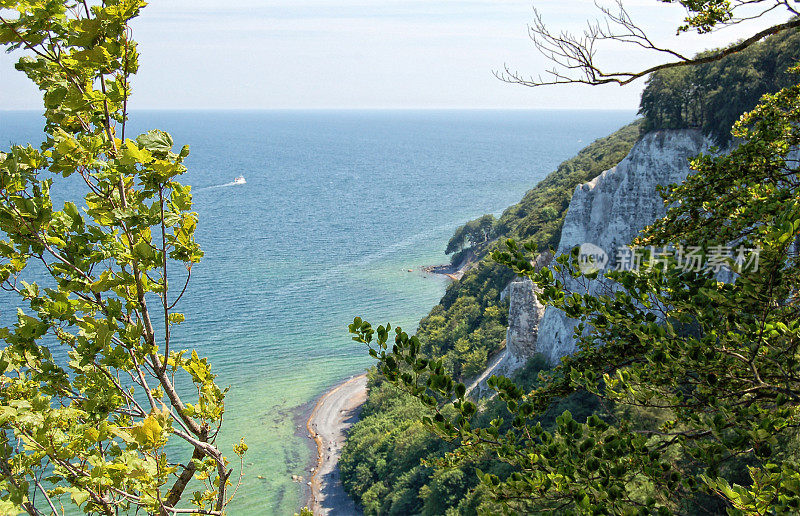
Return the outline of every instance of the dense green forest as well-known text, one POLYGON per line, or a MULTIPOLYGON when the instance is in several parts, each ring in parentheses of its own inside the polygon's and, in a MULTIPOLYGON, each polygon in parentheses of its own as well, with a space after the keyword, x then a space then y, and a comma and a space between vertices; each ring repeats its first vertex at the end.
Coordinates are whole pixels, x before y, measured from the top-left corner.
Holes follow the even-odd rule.
MULTIPOLYGON (((366 514, 386 514, 403 515, 419 513, 429 515, 445 514, 449 510, 456 513, 474 513, 482 501, 481 492, 469 493, 478 483, 474 467, 462 469, 438 468, 435 463, 445 452, 454 449, 451 445, 431 435, 420 422, 419 414, 423 407, 417 399, 398 391, 394 386, 384 381, 374 369, 369 372, 370 394, 362 412, 361 421, 352 428, 340 462, 342 480, 351 496, 361 503, 366 514)), ((543 360, 532 359, 515 377, 523 386, 532 387, 536 380, 536 374, 547 366, 543 360)), ((481 421, 487 423, 500 415, 503 409, 499 404, 489 403, 480 415, 481 421)), ((474 465, 501 475, 504 470, 488 463, 474 465)))
MULTIPOLYGON (((459 227, 447 247, 457 264, 466 252, 474 253, 478 261, 461 280, 450 285, 440 303, 420 323, 417 334, 423 356, 440 361, 455 379, 466 380, 482 371, 490 357, 502 348, 506 327, 507 307, 500 300, 500 293, 514 275, 511 270, 488 257, 508 238, 536 244, 539 249, 557 246, 564 218, 574 188, 617 164, 628 152, 643 131, 695 127, 722 143, 727 142, 732 124, 745 111, 754 107, 762 93, 775 91, 793 82, 786 70, 800 55, 800 35, 791 31, 721 60, 697 67, 666 70, 652 75, 642 96, 641 113, 645 117, 594 143, 563 164, 496 220, 486 216, 459 227)), ((441 458, 457 447, 431 435, 419 419, 425 408, 417 398, 404 394, 374 371, 370 373, 370 395, 360 422, 353 427, 340 462, 344 486, 368 514, 474 514, 480 505, 488 503, 485 487, 476 474, 476 468, 487 474, 508 477, 510 469, 497 461, 479 460, 454 466, 441 458)), ((543 416, 535 418, 548 431, 560 424, 554 416, 568 409, 578 422, 605 410, 644 426, 654 427, 665 419, 658 410, 633 410, 608 404, 600 410, 596 397, 584 392, 572 394, 556 402, 543 416)), ((473 427, 484 427, 507 412, 502 400, 482 401, 473 427)), ((534 358, 515 377, 519 387, 530 389, 537 381, 537 373, 547 368, 542 360, 534 358)), ((723 511, 714 498, 702 493, 683 499, 685 510, 723 511)), ((730 461, 725 467, 732 478, 745 478, 747 462, 730 461)), ((501 421, 499 435, 511 428, 507 421, 501 421)), ((646 499, 645 490, 635 495, 646 499)))
POLYGON ((696 128, 713 137, 721 144, 727 143, 730 138, 730 128, 741 114, 752 109, 763 94, 774 92, 793 83, 795 78, 785 72, 800 59, 800 34, 794 31, 786 31, 720 60, 691 67, 679 67, 658 71, 650 76, 641 98, 640 113, 644 117, 643 132, 666 129, 696 128))
MULTIPOLYGON (((444 514, 448 509, 457 513, 474 513, 482 501, 481 491, 469 492, 479 482, 473 470, 452 469, 421 465, 421 460, 434 461, 451 447, 425 430, 419 419, 420 402, 385 382, 373 370, 370 374, 370 394, 360 419, 349 435, 340 463, 343 482, 350 495, 363 506, 366 514, 444 514)), ((459 281, 451 284, 441 302, 420 323, 418 333, 427 355, 442 358, 449 369, 464 377, 470 377, 482 371, 489 356, 500 350, 505 338, 508 306, 500 300, 500 292, 513 277, 511 270, 489 259, 486 252, 496 247, 496 243, 480 249, 478 263, 459 281)), ((634 122, 607 137, 595 141, 559 167, 525 195, 519 203, 507 209, 494 225, 492 237, 495 242, 501 237, 530 238, 545 247, 557 245, 566 210, 574 188, 616 164, 627 154, 639 135, 639 122, 634 122)), ((545 361, 534 359, 516 375, 523 385, 533 386, 537 372, 545 367, 545 361)), ((489 403, 480 416, 487 423, 505 410, 498 403, 489 403)), ((484 464, 483 470, 495 472, 491 464, 484 464)), ((578 414, 581 408, 577 405, 571 408, 578 414)))

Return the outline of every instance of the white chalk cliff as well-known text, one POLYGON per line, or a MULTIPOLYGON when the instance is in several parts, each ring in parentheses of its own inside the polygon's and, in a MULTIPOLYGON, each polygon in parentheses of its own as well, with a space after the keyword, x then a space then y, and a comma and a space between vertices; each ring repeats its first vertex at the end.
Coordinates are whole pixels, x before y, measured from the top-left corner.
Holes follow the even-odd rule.
MULTIPOLYGON (((709 149, 713 143, 696 130, 676 130, 649 133, 636 143, 629 154, 615 167, 604 172, 588 183, 576 187, 566 215, 557 254, 561 254, 585 243, 591 243, 605 251, 613 262, 618 247, 630 243, 641 230, 665 214, 665 206, 656 186, 681 182, 689 174, 688 159, 709 149)), ((508 374, 536 352, 541 353, 554 365, 559 359, 575 350, 573 334, 576 322, 555 308, 547 307, 542 314, 542 307, 536 299, 531 286, 514 283, 509 290, 510 307, 506 357, 502 364, 498 364, 497 373, 508 374), (532 320, 538 322, 536 329, 530 330, 532 320)))
POLYGON ((547 309, 537 300, 534 284, 530 279, 526 278, 509 284, 506 290, 509 301, 509 326, 507 330, 506 347, 508 357, 506 367, 511 370, 524 365, 525 361, 536 353, 540 323, 547 309))

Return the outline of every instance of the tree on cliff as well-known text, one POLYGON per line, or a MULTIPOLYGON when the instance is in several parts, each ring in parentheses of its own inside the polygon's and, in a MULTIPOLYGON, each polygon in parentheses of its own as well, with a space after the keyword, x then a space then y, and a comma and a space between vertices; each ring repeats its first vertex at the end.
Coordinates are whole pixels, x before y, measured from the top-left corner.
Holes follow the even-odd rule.
MULTIPOLYGON (((197 222, 189 189, 175 179, 184 172, 188 146, 175 153, 171 136, 156 129, 132 139, 125 137, 132 76, 138 69, 138 52, 128 24, 146 4, 141 0, 59 2, 39 1, 0 1, 0 45, 24 52, 17 65, 43 92, 46 140, 39 147, 15 145, 0 154, 0 282, 27 307, 18 311, 14 327, 0 328, 4 346, 0 352, 0 514, 58 514, 69 499, 86 513, 115 514, 122 512, 221 514, 229 500, 230 467, 215 442, 222 422, 224 391, 216 385, 209 364, 194 351, 171 349, 171 328, 185 319, 174 310, 202 253, 193 236, 197 222), (52 197, 63 197, 67 184, 86 193, 57 210, 52 197), (177 508, 191 480, 191 508, 177 508), (187 403, 178 391, 198 393, 195 403, 187 403)), ((241 457, 247 447, 242 443, 233 450, 241 457)))
MULTIPOLYGON (((800 84, 763 97, 757 107, 737 121, 732 134, 743 142, 727 156, 699 156, 690 163, 695 172, 685 183, 664 190, 669 214, 642 233, 638 245, 655 246, 664 253, 644 253, 641 268, 604 274, 618 289, 599 296, 566 290, 563 278, 567 275, 591 282, 597 276, 581 274, 577 253, 559 257, 553 266, 535 271, 530 262, 536 247, 509 241, 493 258, 537 283, 540 300, 581 321, 576 336, 578 351, 541 377, 534 390, 523 390, 505 377, 492 377, 488 383, 507 407, 507 415, 484 426, 475 424, 476 405, 440 362, 422 356, 420 340, 388 325, 375 328, 357 317, 349 327, 354 339, 367 345, 385 379, 421 400, 429 412, 422 417, 425 426, 455 445, 437 464, 445 468, 489 460, 509 466, 506 474, 478 474, 482 489, 495 501, 490 509, 524 512, 543 511, 586 514, 713 513, 779 514, 800 512, 800 467, 797 429, 800 424, 800 317, 797 294, 800 283, 800 262, 795 243, 800 232, 799 165, 792 151, 800 146, 800 84), (544 424, 561 400, 578 395, 598 401, 589 417, 576 419, 565 411, 550 426, 544 424), (713 260, 737 272, 734 282, 720 283, 712 269, 687 267, 687 249, 695 249, 700 264, 713 260), (758 250, 758 261, 714 257, 733 242, 742 249, 758 250)), ((686 24, 704 31, 732 19, 728 2, 681 2, 694 13, 686 24)))
POLYGON ((464 249, 467 243, 473 247, 486 243, 490 239, 495 222, 495 217, 491 214, 486 214, 459 227, 449 241, 446 248, 445 254, 452 254, 460 251, 464 249))
POLYGON ((754 108, 763 94, 775 92, 794 83, 796 79, 794 74, 787 73, 788 69, 800 60, 800 34, 796 29, 772 36, 768 40, 754 44, 744 50, 720 60, 698 65, 667 69, 653 73, 647 80, 647 86, 642 94, 639 114, 644 115, 643 132, 665 129, 698 128, 705 134, 713 137, 719 144, 726 144, 730 139, 730 128, 741 114, 754 108))

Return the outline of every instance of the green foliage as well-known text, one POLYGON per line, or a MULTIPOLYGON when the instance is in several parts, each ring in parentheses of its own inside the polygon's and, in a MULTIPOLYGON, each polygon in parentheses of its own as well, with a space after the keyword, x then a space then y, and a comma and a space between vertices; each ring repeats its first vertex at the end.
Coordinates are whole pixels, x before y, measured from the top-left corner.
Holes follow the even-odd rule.
MULTIPOLYGON (((490 235, 494 240, 475 247, 478 263, 469 269, 460 281, 450 284, 440 303, 420 323, 417 335, 422 343, 424 353, 433 358, 442 359, 448 369, 458 377, 470 377, 481 371, 490 357, 501 349, 507 325, 507 305, 500 300, 500 293, 514 276, 511 271, 488 258, 488 253, 497 248, 501 240, 509 237, 533 242, 542 247, 553 247, 557 246, 567 208, 575 187, 591 179, 603 171, 616 165, 630 150, 639 134, 638 123, 634 122, 609 136, 598 140, 579 152, 577 156, 563 163, 534 188, 527 192, 519 203, 505 210, 501 218, 493 223, 490 235)), ((484 216, 460 227, 451 241, 462 239, 466 228, 488 227, 490 216, 484 216)), ((480 240, 487 233, 481 232, 480 240)))
MULTIPOLYGON (((41 1, 0 1, 0 43, 8 49, 27 50, 17 65, 44 93, 46 139, 40 146, 14 146, 0 155, 0 281, 4 290, 15 292, 27 309, 18 311, 16 325, 0 329, 4 345, 0 351, 0 514, 61 513, 62 503, 73 503, 86 513, 115 514, 122 512, 173 513, 189 482, 194 477, 193 510, 219 515, 227 504, 228 462, 214 443, 222 421, 225 391, 216 385, 209 364, 194 351, 170 349, 170 328, 185 321, 174 309, 193 266, 203 255, 193 235, 197 224, 189 189, 175 179, 184 172, 188 146, 174 153, 171 135, 155 129, 130 140, 125 134, 131 77, 139 67, 136 45, 130 38, 129 23, 146 4, 140 0, 111 0, 89 3, 41 1), (68 179, 83 186, 85 195, 57 209, 50 195, 68 179), (187 403, 178 395, 178 384, 197 394, 196 403, 187 403), (168 278, 178 281, 179 289, 172 289, 168 278), (45 275, 41 285, 31 279, 45 275)), ((247 449, 242 442, 233 449, 240 458, 247 449)))
MULTIPOLYGON (((677 2, 683 6, 687 11, 687 16, 685 19, 685 24, 678 27, 678 33, 695 30, 699 33, 704 33, 709 32, 715 28, 728 22, 734 17, 733 13, 734 5, 730 2, 726 0, 677 0, 677 2)), ((676 0, 660 0, 666 3, 675 3, 676 0)))
POLYGON ((439 455, 446 450, 445 444, 431 437, 419 420, 420 403, 413 397, 398 392, 394 386, 380 381, 376 383, 372 374, 370 397, 359 422, 353 426, 348 436, 348 444, 343 451, 340 463, 342 481, 349 493, 362 504, 365 514, 413 514, 421 511, 422 501, 419 496, 420 490, 430 479, 430 472, 419 463, 421 459, 439 455))
MULTIPOLYGON (((420 401, 388 383, 374 369, 369 372, 370 394, 359 420, 351 429, 339 463, 343 483, 349 494, 360 503, 366 514, 444 514, 448 508, 458 507, 458 513, 474 514, 484 502, 482 492, 472 492, 479 486, 473 465, 456 468, 439 467, 437 461, 454 447, 431 434, 420 421, 420 413, 424 408, 420 401)), ((522 384, 533 385, 539 371, 547 368, 545 359, 534 359, 514 377, 522 384)), ((501 403, 490 403, 479 418, 487 423, 505 410, 501 403)), ((478 464, 483 470, 499 474, 507 473, 502 465, 482 461, 478 464)))
POLYGON ((489 241, 492 236, 495 223, 494 215, 488 214, 476 219, 468 222, 456 230, 453 236, 448 242, 445 253, 450 254, 462 251, 468 243, 470 247, 477 248, 489 241))
POLYGON ((505 336, 507 324, 507 305, 495 303, 484 306, 475 298, 470 296, 459 297, 447 310, 441 304, 420 322, 418 335, 424 344, 423 349, 428 356, 442 358, 450 370, 461 376, 471 377, 483 370, 488 356, 498 351, 505 336))
POLYGON ((800 58, 800 34, 796 31, 787 31, 770 37, 741 51, 730 55, 720 60, 689 67, 672 68, 656 72, 650 76, 641 97, 640 112, 644 117, 643 132, 665 129, 696 128, 713 137, 721 144, 727 144, 731 136, 730 129, 742 113, 753 109, 762 95, 775 92, 792 84, 795 80, 786 70, 800 58))
POLYGON ((390 343, 390 327, 373 328, 357 318, 350 327, 356 341, 366 344, 386 380, 421 401, 423 425, 454 446, 437 464, 442 467, 461 467, 488 459, 511 468, 506 475, 475 469, 491 509, 517 513, 548 511, 569 514, 667 514, 713 510, 739 514, 794 514, 800 510, 800 473, 796 429, 800 421, 800 317, 797 309, 800 262, 795 246, 800 236, 798 165, 791 152, 800 146, 800 84, 767 96, 735 125, 733 135, 744 142, 727 156, 700 156, 691 162, 696 174, 664 191, 670 211, 639 238, 639 245, 674 245, 675 252, 656 266, 649 256, 638 271, 611 271, 605 275, 617 288, 597 296, 565 290, 565 276, 582 276, 575 253, 558 257, 550 267, 535 270, 530 258, 537 246, 507 241, 507 250, 495 250, 493 258, 537 283, 540 300, 582 322, 576 334, 578 350, 553 370, 540 375, 532 390, 504 377, 490 377, 488 384, 505 405, 505 417, 482 422, 476 404, 466 397, 464 385, 447 372, 442 362, 422 356, 420 340, 397 328, 390 343), (760 251, 758 264, 727 261, 736 274, 732 283, 719 282, 710 271, 695 272, 682 266, 681 246, 696 245, 708 250, 734 242, 760 251), (588 413, 577 416, 562 405, 577 395, 588 413), (543 421, 551 412, 560 412, 552 426, 543 421))

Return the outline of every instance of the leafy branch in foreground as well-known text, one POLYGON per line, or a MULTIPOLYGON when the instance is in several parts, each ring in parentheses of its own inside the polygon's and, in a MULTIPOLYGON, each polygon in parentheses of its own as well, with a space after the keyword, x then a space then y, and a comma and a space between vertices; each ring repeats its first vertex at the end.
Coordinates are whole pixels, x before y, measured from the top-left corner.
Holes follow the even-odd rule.
MULTIPOLYGON (((222 421, 225 391, 216 386, 209 364, 194 351, 172 349, 171 329, 185 318, 174 310, 186 290, 193 266, 203 255, 193 236, 197 224, 189 188, 175 179, 184 172, 188 146, 175 153, 171 136, 155 129, 133 139, 125 138, 132 75, 138 70, 138 53, 128 24, 146 4, 140 0, 58 2, 42 1, 0 1, 0 44, 11 50, 25 50, 17 65, 44 93, 46 139, 39 148, 16 145, 0 155, 0 277, 2 288, 17 295, 28 307, 18 311, 15 327, 0 329, 5 344, 0 354, 0 514, 61 514, 65 495, 87 513, 113 514, 141 510, 156 514, 221 514, 231 497, 227 491, 232 469, 215 443, 222 421), (177 507, 191 481, 196 483, 190 509, 177 507), (193 392, 198 398, 188 404, 178 392, 193 392), (57 210, 53 198, 73 198, 57 210), (79 188, 83 199, 70 195, 79 188)), ((240 458, 247 449, 242 442, 233 449, 240 458)))
POLYGON ((700 511, 758 514, 796 513, 800 508, 800 466, 797 451, 800 416, 800 319, 796 303, 800 274, 796 241, 800 232, 796 150, 800 141, 800 85, 763 97, 758 107, 738 121, 732 134, 744 142, 727 156, 700 156, 690 163, 695 172, 684 183, 665 189, 668 215, 645 231, 637 244, 673 246, 675 253, 646 259, 639 270, 606 272, 604 280, 614 285, 600 296, 568 291, 563 276, 581 277, 576 254, 560 256, 550 268, 535 269, 530 256, 537 248, 508 241, 506 251, 496 251, 492 257, 535 282, 539 300, 580 321, 575 336, 579 350, 550 372, 541 374, 539 386, 527 393, 505 377, 492 377, 487 383, 507 406, 511 429, 501 434, 502 419, 480 428, 471 424, 477 407, 440 364, 419 355, 419 341, 397 328, 391 345, 389 325, 376 328, 357 318, 349 328, 356 341, 367 344, 385 379, 420 399, 430 412, 422 418, 428 429, 458 445, 440 461, 442 466, 476 463, 487 458, 512 466, 507 476, 478 473, 482 486, 496 500, 496 509, 512 512, 686 514, 700 511), (696 272, 682 266, 680 245, 697 245, 707 249, 733 242, 761 250, 758 264, 727 264, 736 272, 734 282, 722 283, 709 272, 696 272), (545 429, 539 420, 561 399, 581 391, 599 399, 601 408, 583 421, 576 421, 568 411, 559 416, 553 429, 545 429), (660 414, 656 419, 639 417, 648 412, 660 414))

